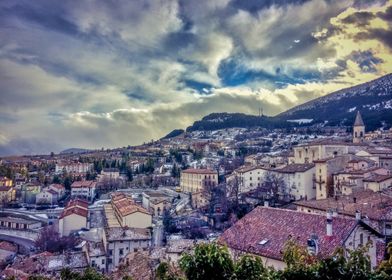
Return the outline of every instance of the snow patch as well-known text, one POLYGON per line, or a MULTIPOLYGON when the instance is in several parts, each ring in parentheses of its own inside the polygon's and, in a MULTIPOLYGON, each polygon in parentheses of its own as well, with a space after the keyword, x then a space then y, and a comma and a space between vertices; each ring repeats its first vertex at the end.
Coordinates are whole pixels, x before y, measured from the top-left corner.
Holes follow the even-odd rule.
POLYGON ((289 122, 301 124, 311 123, 313 120, 314 119, 296 119, 294 120, 286 120, 289 122))

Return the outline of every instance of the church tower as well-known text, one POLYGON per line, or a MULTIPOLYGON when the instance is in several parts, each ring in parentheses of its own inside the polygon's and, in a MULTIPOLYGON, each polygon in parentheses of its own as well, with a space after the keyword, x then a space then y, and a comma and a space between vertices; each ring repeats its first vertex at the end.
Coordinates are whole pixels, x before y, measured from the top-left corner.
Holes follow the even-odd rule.
POLYGON ((357 113, 353 127, 353 143, 360 143, 364 141, 365 130, 365 126, 360 113, 358 110, 357 113))

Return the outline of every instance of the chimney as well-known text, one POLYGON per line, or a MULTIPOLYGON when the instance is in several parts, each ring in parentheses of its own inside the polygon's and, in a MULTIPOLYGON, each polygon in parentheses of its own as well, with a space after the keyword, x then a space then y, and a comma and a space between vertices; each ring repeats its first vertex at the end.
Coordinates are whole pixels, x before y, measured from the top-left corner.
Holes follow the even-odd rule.
POLYGON ((307 241, 307 249, 309 254, 312 255, 317 255, 318 253, 318 237, 317 235, 313 233, 307 241))
POLYGON ((327 234, 325 235, 329 236, 333 236, 332 219, 332 213, 330 210, 327 213, 326 228, 327 234))
POLYGON ((332 209, 332 217, 338 217, 338 212, 336 208, 332 209))
POLYGON ((355 214, 355 218, 357 221, 361 220, 361 212, 358 210, 356 210, 355 214))
POLYGON ((264 207, 269 207, 269 201, 270 200, 266 199, 264 201, 264 207))

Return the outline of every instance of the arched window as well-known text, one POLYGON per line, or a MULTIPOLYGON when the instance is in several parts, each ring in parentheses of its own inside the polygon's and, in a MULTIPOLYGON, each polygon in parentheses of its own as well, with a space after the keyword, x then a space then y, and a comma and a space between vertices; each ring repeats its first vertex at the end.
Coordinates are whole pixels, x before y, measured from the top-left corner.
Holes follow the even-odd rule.
POLYGON ((360 135, 361 139, 363 136, 363 132, 361 130, 360 135))
POLYGON ((357 138, 358 136, 357 137, 357 132, 355 130, 354 135, 354 137, 357 138))

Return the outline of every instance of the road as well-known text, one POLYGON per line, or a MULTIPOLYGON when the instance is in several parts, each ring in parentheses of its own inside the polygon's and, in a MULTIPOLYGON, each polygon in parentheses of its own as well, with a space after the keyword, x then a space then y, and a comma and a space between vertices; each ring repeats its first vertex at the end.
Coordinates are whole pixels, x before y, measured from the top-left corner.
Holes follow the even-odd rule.
POLYGON ((31 247, 34 247, 34 242, 28 239, 16 237, 17 236, 12 236, 1 234, 0 235, 0 241, 6 241, 11 242, 18 245, 18 251, 22 253, 24 253, 29 252, 31 247))
POLYGON ((164 231, 164 227, 162 221, 160 220, 158 220, 153 228, 153 246, 155 247, 159 247, 163 246, 164 231))

